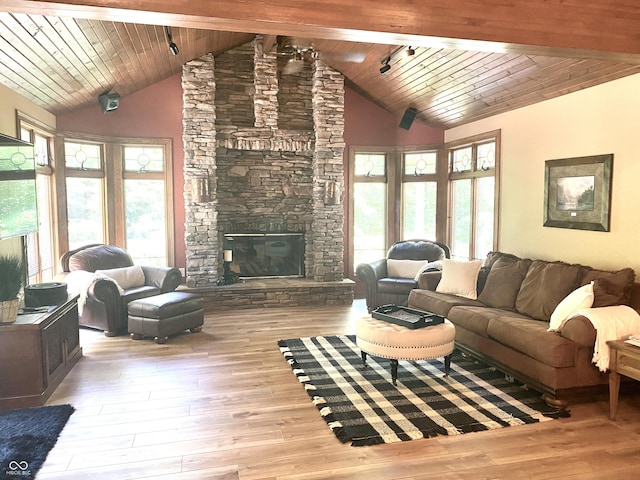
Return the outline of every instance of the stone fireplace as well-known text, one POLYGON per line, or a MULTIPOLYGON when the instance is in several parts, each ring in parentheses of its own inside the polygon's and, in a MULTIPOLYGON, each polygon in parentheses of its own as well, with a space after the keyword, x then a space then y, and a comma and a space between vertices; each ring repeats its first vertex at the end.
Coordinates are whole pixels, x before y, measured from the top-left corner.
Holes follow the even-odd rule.
MULTIPOLYGON (((223 271, 222 246, 226 235, 250 235, 280 233, 297 233, 302 264, 299 274, 286 275, 319 284, 348 282, 343 279, 343 207, 340 196, 343 179, 344 81, 343 76, 320 61, 306 65, 302 72, 291 75, 279 75, 277 54, 264 52, 262 38, 258 35, 254 41, 215 57, 211 53, 183 65, 183 137, 185 150, 186 270, 187 287, 216 289, 223 271)), ((268 256, 273 263, 277 258, 272 248, 268 256)))

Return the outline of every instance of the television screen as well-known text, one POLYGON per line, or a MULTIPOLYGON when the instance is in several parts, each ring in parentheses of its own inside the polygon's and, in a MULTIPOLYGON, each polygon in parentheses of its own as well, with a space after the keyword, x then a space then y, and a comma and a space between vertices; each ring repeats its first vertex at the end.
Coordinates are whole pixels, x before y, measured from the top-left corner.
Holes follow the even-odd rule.
POLYGON ((0 239, 27 234, 38 230, 38 222, 36 192, 35 163, 34 148, 32 144, 0 134, 0 239))

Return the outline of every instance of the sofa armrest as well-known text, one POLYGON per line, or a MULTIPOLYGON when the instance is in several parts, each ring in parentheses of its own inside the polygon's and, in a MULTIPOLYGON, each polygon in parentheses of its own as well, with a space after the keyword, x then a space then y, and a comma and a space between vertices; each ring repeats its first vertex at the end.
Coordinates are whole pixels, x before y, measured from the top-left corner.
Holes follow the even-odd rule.
POLYGON ((422 273, 419 278, 418 283, 418 289, 428 290, 435 291, 438 284, 440 280, 442 275, 442 271, 428 271, 422 273))
POLYGON ((152 286, 160 288, 162 293, 166 293, 174 290, 179 286, 182 281, 182 276, 178 268, 172 267, 141 266, 145 276, 145 285, 152 286))
POLYGON ((363 263, 358 265, 356 269, 356 274, 360 279, 366 283, 370 282, 375 284, 378 280, 387 276, 386 259, 382 259, 371 263, 363 263))
POLYGON ((115 281, 109 278, 103 278, 97 277, 92 281, 87 290, 87 297, 92 298, 103 303, 111 303, 120 304, 121 291, 115 281))
POLYGON ((367 306, 370 309, 376 306, 377 300, 378 280, 385 277, 387 273, 386 264, 386 259, 382 259, 371 263, 363 263, 358 265, 356 269, 356 275, 364 283, 367 306))
POLYGON ((576 316, 567 320, 560 332, 561 336, 570 340, 580 347, 592 347, 595 345, 596 335, 596 331, 589 319, 583 316, 576 316))

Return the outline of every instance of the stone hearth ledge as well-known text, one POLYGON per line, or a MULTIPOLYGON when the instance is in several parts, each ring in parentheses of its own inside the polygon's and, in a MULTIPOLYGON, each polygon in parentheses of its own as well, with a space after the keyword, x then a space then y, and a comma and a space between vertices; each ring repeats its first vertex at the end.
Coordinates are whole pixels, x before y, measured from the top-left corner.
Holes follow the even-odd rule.
POLYGON ((178 290, 197 294, 203 296, 205 312, 210 309, 236 308, 258 308, 296 306, 351 305, 354 299, 353 288, 355 282, 349 279, 338 281, 319 282, 308 279, 294 278, 272 278, 246 279, 234 284, 202 288, 190 288, 182 285, 178 290))

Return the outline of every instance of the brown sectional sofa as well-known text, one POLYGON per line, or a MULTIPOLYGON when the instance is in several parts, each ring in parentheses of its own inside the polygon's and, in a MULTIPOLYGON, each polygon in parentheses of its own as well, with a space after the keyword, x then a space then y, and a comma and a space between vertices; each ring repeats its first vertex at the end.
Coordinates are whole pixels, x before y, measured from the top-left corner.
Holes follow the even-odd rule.
POLYGON ((598 390, 598 386, 606 383, 608 377, 592 364, 596 332, 590 321, 582 315, 569 319, 559 333, 547 331, 550 317, 557 305, 570 293, 580 286, 594 282, 594 307, 621 304, 629 305, 640 311, 640 284, 634 283, 635 273, 630 267, 614 272, 595 269, 587 266, 522 258, 500 252, 490 252, 478 275, 477 300, 435 291, 443 272, 424 272, 420 278, 418 288, 410 293, 408 303, 409 307, 445 316, 456 325, 456 346, 461 350, 489 363, 545 394, 548 402, 564 405, 577 395, 598 390))

